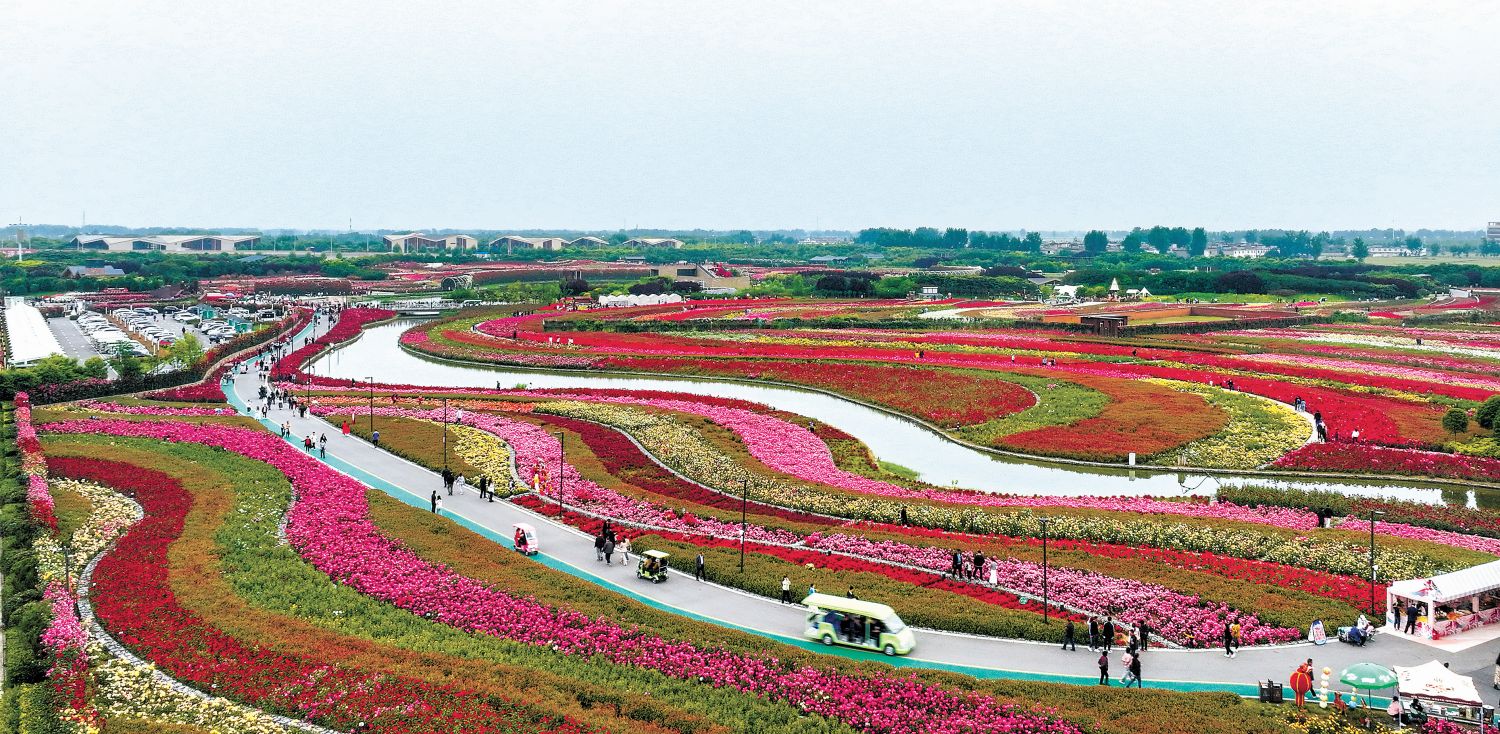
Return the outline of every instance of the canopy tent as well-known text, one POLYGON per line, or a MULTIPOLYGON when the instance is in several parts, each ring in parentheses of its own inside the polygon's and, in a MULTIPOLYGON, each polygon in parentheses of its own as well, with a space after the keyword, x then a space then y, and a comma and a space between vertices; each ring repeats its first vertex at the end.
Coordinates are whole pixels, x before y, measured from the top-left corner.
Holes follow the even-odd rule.
POLYGON ((1397 581, 1388 587, 1388 620, 1394 624, 1396 615, 1415 605, 1419 614, 1415 630, 1417 637, 1425 639, 1438 639, 1482 626, 1500 622, 1500 560, 1428 578, 1397 581))
POLYGON ((1405 598, 1434 602, 1439 604, 1470 597, 1489 591, 1500 589, 1500 560, 1429 578, 1400 581, 1391 584, 1389 590, 1390 594, 1405 598))
POLYGON ((599 305, 603 307, 621 307, 640 306, 663 305, 683 302, 683 297, 679 294, 673 293, 669 294, 635 295, 603 295, 598 298, 599 305))
POLYGON ((1482 707, 1483 703, 1472 678, 1452 671, 1436 660, 1416 667, 1395 667, 1399 695, 1462 706, 1482 707))

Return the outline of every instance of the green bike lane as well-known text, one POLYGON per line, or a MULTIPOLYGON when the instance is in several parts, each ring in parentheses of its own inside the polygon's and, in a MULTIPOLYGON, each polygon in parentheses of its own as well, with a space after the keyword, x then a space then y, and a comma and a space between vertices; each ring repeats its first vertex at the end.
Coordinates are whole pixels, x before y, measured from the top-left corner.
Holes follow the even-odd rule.
MULTIPOLYGON (((1053 643, 1039 643, 916 629, 917 647, 909 656, 887 657, 877 652, 828 646, 800 637, 806 615, 801 605, 788 605, 674 572, 662 585, 636 579, 631 564, 606 566, 595 558, 590 536, 506 501, 483 502, 472 490, 465 495, 443 496, 442 515, 494 542, 474 552, 513 552, 513 523, 524 522, 536 527, 541 552, 530 559, 660 610, 821 653, 888 663, 896 668, 931 668, 981 677, 1097 686, 1097 656, 1084 645, 1077 651, 1062 651, 1053 643)), ((1311 656, 1317 668, 1332 667, 1335 683, 1340 670, 1354 663, 1372 661, 1387 665, 1415 665, 1435 659, 1453 660, 1454 671, 1474 672, 1494 661, 1494 649, 1487 645, 1458 656, 1446 656, 1412 641, 1386 636, 1361 649, 1335 642, 1323 646, 1299 645, 1241 649, 1235 659, 1227 659, 1220 650, 1151 650, 1142 658, 1146 686, 1183 691, 1221 691, 1254 698, 1259 680, 1285 681, 1298 664, 1311 656)), ((442 489, 439 475, 353 436, 344 436, 335 425, 314 417, 300 418, 291 410, 274 410, 260 422, 275 433, 284 420, 292 424, 289 442, 300 447, 303 435, 328 435, 325 464, 414 507, 429 510, 431 491, 442 489)), ((259 380, 240 377, 230 391, 230 402, 243 414, 256 395, 259 380)), ((1122 672, 1118 647, 1111 656, 1111 672, 1116 681, 1122 672)))

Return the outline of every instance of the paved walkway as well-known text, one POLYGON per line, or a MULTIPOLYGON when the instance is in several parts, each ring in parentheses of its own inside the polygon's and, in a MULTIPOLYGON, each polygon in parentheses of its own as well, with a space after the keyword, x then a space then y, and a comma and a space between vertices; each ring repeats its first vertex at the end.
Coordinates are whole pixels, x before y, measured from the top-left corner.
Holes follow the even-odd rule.
MULTIPOLYGON (((959 671, 977 676, 1090 684, 1097 682, 1096 654, 1090 654, 1085 645, 1076 652, 1058 650, 1054 645, 918 629, 916 650, 905 658, 888 658, 876 653, 825 647, 802 639, 803 609, 675 573, 667 583, 653 584, 634 578, 633 565, 606 566, 595 559, 591 537, 505 501, 482 502, 474 491, 462 496, 443 496, 443 514, 509 548, 514 522, 528 522, 536 527, 542 553, 535 557, 540 562, 665 610, 759 634, 783 642, 857 658, 959 671)), ((1451 655, 1395 635, 1384 635, 1363 649, 1332 641, 1320 648, 1306 644, 1265 648, 1243 648, 1234 660, 1225 658, 1220 650, 1151 650, 1143 659, 1143 672, 1148 686, 1188 690, 1218 690, 1254 696, 1256 681, 1269 679, 1284 682, 1299 663, 1310 656, 1317 667, 1332 666, 1335 684, 1340 671, 1353 663, 1371 661, 1386 665, 1418 665, 1438 658, 1459 672, 1474 675, 1481 691, 1487 691, 1500 642, 1491 642, 1451 655)), ((313 417, 298 418, 294 411, 274 410, 263 423, 275 431, 282 421, 291 421, 291 442, 300 448, 302 435, 328 434, 328 465, 413 505, 427 510, 431 491, 442 488, 439 475, 355 437, 342 435, 337 426, 313 417)), ((257 376, 240 376, 230 399, 241 412, 256 399, 257 376)), ((1117 649, 1111 663, 1116 679, 1122 671, 1117 649)), ((493 548, 477 548, 478 552, 508 552, 493 548)))

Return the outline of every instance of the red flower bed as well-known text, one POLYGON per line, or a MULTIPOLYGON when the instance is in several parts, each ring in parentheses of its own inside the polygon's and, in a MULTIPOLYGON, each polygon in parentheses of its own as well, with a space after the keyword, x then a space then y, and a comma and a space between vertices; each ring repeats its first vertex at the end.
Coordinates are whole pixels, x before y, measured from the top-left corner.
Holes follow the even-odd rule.
MULTIPOLYGON (((661 495, 734 512, 740 512, 741 500, 703 488, 680 479, 645 455, 626 436, 615 430, 590 422, 558 416, 534 414, 535 417, 578 434, 589 448, 601 461, 609 474, 639 488, 661 495)), ((801 523, 813 524, 826 527, 841 524, 844 520, 803 513, 757 502, 746 502, 746 511, 751 514, 776 517, 801 523)))
POLYGON ((1026 388, 1001 378, 967 373, 946 372, 941 374, 915 367, 841 362, 658 358, 608 358, 600 364, 646 371, 701 373, 753 379, 768 379, 822 388, 891 407, 944 426, 974 425, 1021 411, 1036 405, 1036 397, 1026 388))
POLYGON ((57 474, 100 482, 133 497, 144 508, 144 520, 126 532, 114 550, 100 561, 94 574, 92 598, 99 621, 122 643, 185 684, 274 712, 313 721, 344 731, 359 721, 369 722, 375 731, 409 734, 461 731, 501 734, 512 732, 576 732, 585 730, 573 722, 541 715, 496 697, 476 694, 451 686, 440 686, 381 672, 359 670, 280 653, 238 639, 214 627, 178 603, 168 578, 168 549, 180 535, 193 499, 172 476, 126 463, 83 458, 55 457, 52 462, 57 474))
POLYGON ((1339 472, 1368 473, 1385 473, 1495 482, 1500 480, 1500 460, 1490 458, 1338 442, 1309 444, 1280 458, 1273 465, 1279 467, 1339 472))

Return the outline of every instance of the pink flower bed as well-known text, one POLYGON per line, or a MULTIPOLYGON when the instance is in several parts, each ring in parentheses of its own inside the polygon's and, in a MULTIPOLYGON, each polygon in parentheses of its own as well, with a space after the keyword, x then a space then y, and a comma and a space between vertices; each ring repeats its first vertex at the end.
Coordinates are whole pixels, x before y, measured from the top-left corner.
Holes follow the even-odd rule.
POLYGON ((21 471, 27 478, 27 497, 28 507, 34 519, 55 533, 57 529, 54 501, 50 494, 47 482, 47 465, 36 430, 31 418, 31 405, 29 395, 23 391, 15 394, 13 419, 16 425, 17 443, 21 461, 21 471))
POLYGON ((1082 734, 1078 726, 975 693, 954 692, 908 677, 861 677, 823 668, 790 666, 769 655, 748 655, 655 636, 641 630, 510 595, 421 558, 382 533, 369 518, 365 485, 330 469, 266 432, 221 426, 106 420, 69 422, 48 426, 49 430, 72 433, 102 433, 213 445, 274 466, 294 484, 297 499, 288 513, 286 534, 293 547, 314 567, 358 591, 458 629, 500 637, 566 654, 655 670, 678 679, 692 680, 785 702, 864 731, 903 734, 978 732, 1082 734))
MULTIPOLYGON (((616 493, 582 477, 572 465, 563 463, 561 489, 563 503, 569 507, 631 523, 687 533, 738 539, 741 525, 688 514, 680 517, 670 510, 616 493)), ((510 447, 518 470, 527 482, 536 485, 541 495, 556 502, 559 491, 557 477, 560 448, 556 437, 539 426, 483 413, 465 413, 459 421, 450 411, 448 420, 481 429, 498 437, 510 447)), ((747 540, 790 545, 801 540, 797 534, 751 524, 746 527, 747 540)), ((375 409, 376 416, 410 418, 438 421, 443 420, 443 411, 384 407, 375 409)), ((368 409, 317 406, 311 411, 316 415, 368 415, 368 409)))
MULTIPOLYGON (((1374 526, 1377 534, 1431 542, 1465 548, 1500 556, 1500 539, 1434 529, 1400 523, 1377 521, 1374 526)), ((1346 517, 1336 526, 1341 529, 1369 531, 1371 522, 1367 519, 1354 517, 1346 517)))
MULTIPOLYGON (((1301 638, 1301 630, 1264 625, 1254 616, 1153 584, 1133 580, 1110 577, 1091 572, 1053 566, 1047 571, 1049 600, 1094 614, 1106 614, 1128 623, 1146 621, 1155 632, 1176 643, 1195 647, 1212 645, 1221 638, 1226 624, 1239 620, 1245 641, 1251 644, 1290 642, 1301 638)), ((915 546, 891 541, 877 541, 838 533, 808 537, 808 547, 845 553, 919 567, 941 573, 951 568, 952 551, 944 548, 915 546)), ((1042 565, 1006 557, 994 560, 998 567, 998 584, 1004 588, 1040 597, 1042 593, 1042 565)))
POLYGON ((236 414, 232 408, 182 407, 133 405, 123 405, 111 402, 94 400, 84 400, 76 403, 77 407, 96 412, 137 415, 168 416, 219 416, 236 414))

